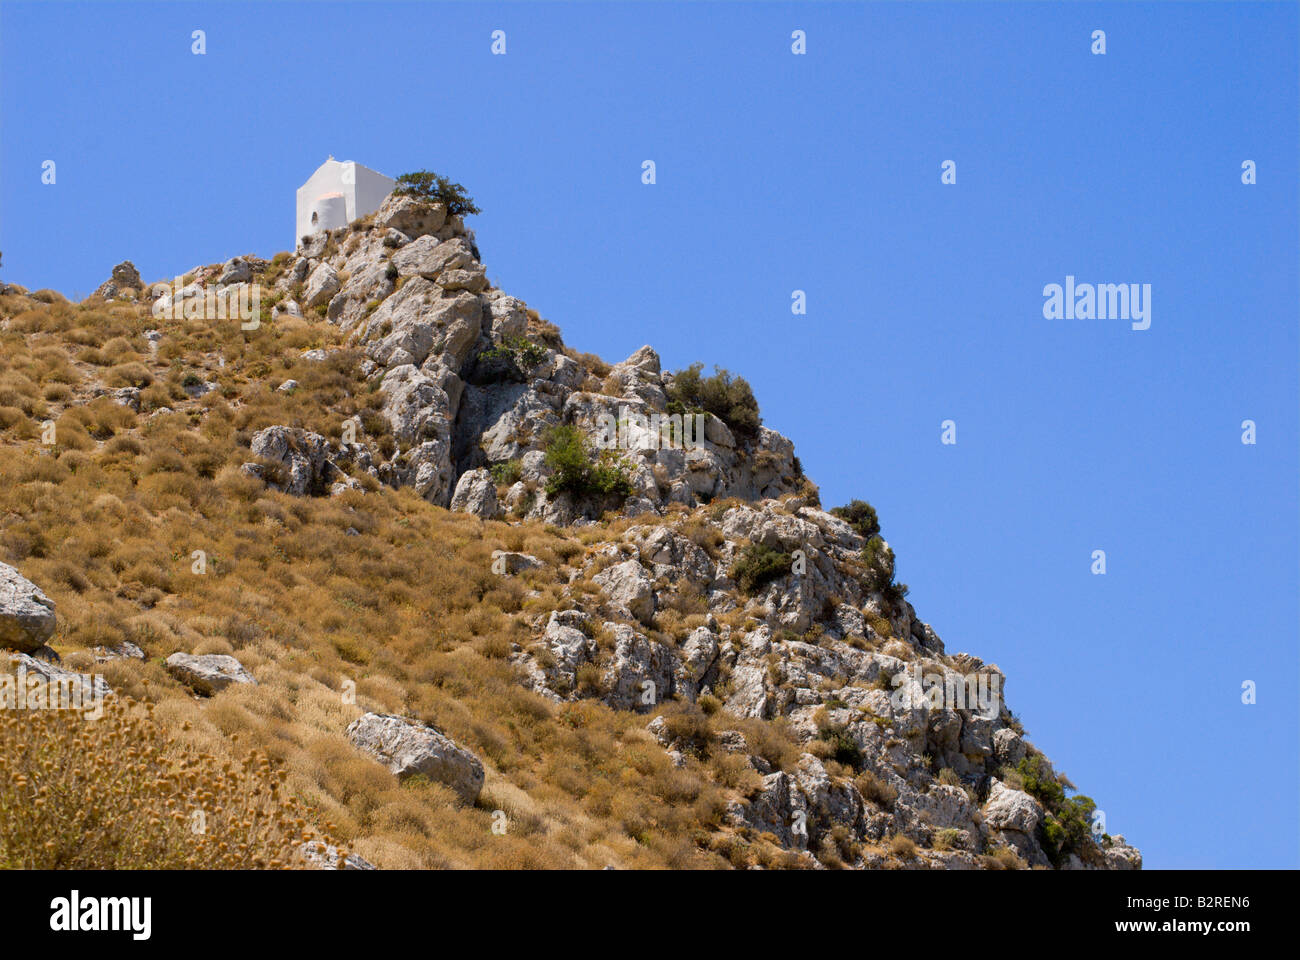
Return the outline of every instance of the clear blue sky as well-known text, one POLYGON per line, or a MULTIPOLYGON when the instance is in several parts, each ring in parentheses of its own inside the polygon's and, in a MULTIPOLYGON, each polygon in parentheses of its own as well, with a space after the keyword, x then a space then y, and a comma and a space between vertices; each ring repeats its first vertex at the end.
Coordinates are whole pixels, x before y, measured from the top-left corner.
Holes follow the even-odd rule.
POLYGON ((393 175, 428 166, 463 182, 486 212, 472 220, 491 278, 560 326, 569 344, 617 361, 648 341, 671 369, 699 360, 741 373, 753 383, 767 424, 792 437, 827 506, 863 496, 876 505, 917 609, 954 651, 968 650, 1006 669, 1009 700, 1040 747, 1107 811, 1109 829, 1142 846, 1148 867, 1297 866, 1298 717, 1297 208, 1297 9, 1295 4, 474 4, 34 4, 0 3, 0 277, 29 286, 87 293, 128 257, 150 281, 246 252, 269 256, 293 243, 294 191, 329 153, 393 175), (1044 320, 1042 287, 1070 274, 1084 281, 1152 284, 1152 328, 1136 333, 1122 320, 1044 320), (790 315, 793 289, 807 290, 808 316, 790 315), (791 30, 807 30, 808 55, 791 55, 791 30), (958 444, 940 445, 940 421, 956 420, 958 444), (507 31, 507 55, 490 55, 491 30, 507 31), (1242 419, 1258 422, 1258 445, 1240 443, 1242 419), (207 55, 191 55, 191 30, 206 29, 207 55), (1107 31, 1107 55, 1089 53, 1092 30, 1107 31), (1090 574, 1092 550, 1107 551, 1107 575, 1090 574), (1242 680, 1258 683, 1258 704, 1240 704, 1242 680), (942 161, 957 162, 957 185, 940 184, 942 161), (56 160, 57 184, 41 185, 41 163, 56 160), (639 182, 644 159, 657 162, 657 184, 639 182), (1257 162, 1257 185, 1239 181, 1246 159, 1257 162))

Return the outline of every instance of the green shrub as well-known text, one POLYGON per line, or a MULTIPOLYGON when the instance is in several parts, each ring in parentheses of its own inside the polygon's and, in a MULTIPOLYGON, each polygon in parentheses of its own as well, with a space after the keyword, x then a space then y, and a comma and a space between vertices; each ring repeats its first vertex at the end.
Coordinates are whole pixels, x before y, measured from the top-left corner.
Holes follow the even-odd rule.
POLYGON ((511 360, 523 372, 530 371, 545 360, 547 355, 547 349, 522 337, 514 337, 485 350, 479 355, 482 360, 511 360))
POLYGON ((516 459, 493 464, 488 468, 494 482, 499 485, 512 485, 521 478, 521 461, 516 459))
POLYGON ((425 170, 403 174, 397 178, 398 187, 392 192, 399 196, 410 196, 445 204, 449 216, 462 216, 481 213, 460 183, 452 183, 447 177, 425 170))
POLYGON ((730 576, 745 594, 752 595, 757 589, 774 580, 789 574, 792 567, 793 559, 791 554, 780 552, 760 544, 751 544, 743 549, 730 570, 730 576))
POLYGON ((960 831, 955 828, 944 828, 937 831, 934 835, 932 845, 935 850, 942 851, 951 850, 956 846, 960 836, 960 831))
POLYGON ((1048 771, 1039 753, 1023 758, 1017 769, 1024 789, 1042 803, 1046 811, 1042 827, 1044 849, 1053 864, 1059 866, 1072 854, 1079 855, 1085 862, 1097 860, 1098 852, 1091 831, 1091 819, 1097 805, 1092 799, 1082 794, 1068 799, 1059 778, 1048 771))
POLYGON ((891 548, 878 534, 869 539, 862 551, 862 558, 867 567, 867 572, 865 586, 872 591, 885 590, 893 581, 895 566, 894 555, 891 548))
POLYGON ((1046 769, 1041 754, 1034 754, 1022 758, 1016 771, 1021 775, 1025 791, 1040 801, 1048 811, 1053 811, 1059 808, 1065 798, 1064 790, 1053 775, 1046 769))
POLYGON ((834 515, 844 520, 861 536, 868 542, 880 534, 880 527, 876 510, 866 500, 854 499, 848 505, 834 508, 830 512, 834 515))
POLYGON ((544 487, 548 495, 553 496, 566 490, 580 496, 594 496, 613 495, 627 497, 632 491, 625 464, 607 458, 608 451, 602 451, 599 459, 593 457, 580 430, 573 426, 559 426, 549 431, 546 437, 545 462, 555 471, 544 487))
POLYGON ((687 368, 676 372, 666 391, 668 402, 667 413, 684 415, 706 412, 717 416, 736 434, 743 439, 753 439, 757 434, 761 421, 758 404, 747 381, 740 377, 734 377, 726 370, 715 366, 715 375, 708 377, 701 377, 702 363, 694 363, 687 368))

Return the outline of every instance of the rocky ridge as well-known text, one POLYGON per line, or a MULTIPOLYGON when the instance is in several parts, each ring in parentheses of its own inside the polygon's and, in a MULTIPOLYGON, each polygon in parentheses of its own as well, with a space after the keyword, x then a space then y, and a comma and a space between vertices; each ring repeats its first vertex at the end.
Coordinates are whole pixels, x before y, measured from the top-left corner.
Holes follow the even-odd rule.
MULTIPOLYGON (((193 272, 197 289, 267 283, 272 315, 314 316, 338 326, 383 399, 378 422, 357 420, 339 441, 289 425, 267 427, 253 436, 244 473, 295 497, 335 495, 384 485, 410 488, 429 503, 493 520, 533 520, 573 528, 621 517, 598 547, 561 563, 565 603, 546 615, 527 614, 533 639, 509 652, 520 683, 555 703, 598 700, 615 709, 652 715, 645 730, 677 764, 704 754, 730 754, 757 778, 727 806, 723 829, 742 837, 764 837, 812 865, 974 867, 1140 868, 1142 856, 1121 837, 1078 828, 1092 809, 1063 800, 1065 783, 1004 703, 1005 678, 997 667, 966 654, 953 655, 894 585, 888 544, 822 507, 787 438, 763 426, 743 437, 715 415, 704 414, 702 436, 689 448, 663 444, 638 418, 668 414, 672 380, 649 345, 612 367, 565 347, 558 331, 522 301, 489 285, 473 232, 436 205, 392 196, 376 213, 341 230, 305 237, 296 252, 267 261, 247 256, 193 272), (630 493, 590 496, 547 489, 555 471, 545 452, 550 429, 569 425, 592 437, 605 417, 628 424, 629 448, 619 452, 630 493), (800 748, 783 762, 757 743, 754 722, 778 724, 800 748), (699 716, 734 718, 736 728, 703 734, 699 716), (744 572, 756 556, 776 565, 757 579, 744 572)), ((438 732, 396 717, 367 714, 348 729, 349 738, 400 778, 418 773, 440 779, 473 804, 485 779, 481 759, 438 732)), ((53 606, 16 571, 0 567, 0 637, 19 650, 39 647, 53 630, 53 606)), ((238 663, 204 663, 177 653, 168 669, 204 695, 253 679, 238 663)), ((513 552, 501 557, 500 575, 526 577, 541 561, 513 552)), ((114 270, 114 283, 128 286, 129 270, 114 270)))

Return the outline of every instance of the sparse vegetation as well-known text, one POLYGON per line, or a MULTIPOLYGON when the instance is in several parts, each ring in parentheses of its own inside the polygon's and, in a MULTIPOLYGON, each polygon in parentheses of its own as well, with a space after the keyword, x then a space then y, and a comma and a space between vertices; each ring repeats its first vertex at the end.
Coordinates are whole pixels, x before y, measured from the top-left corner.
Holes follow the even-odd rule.
POLYGON ((481 212, 461 184, 452 182, 445 176, 425 170, 401 174, 397 179, 398 187, 392 192, 399 196, 411 196, 421 199, 445 204, 449 216, 463 216, 477 214, 481 212))
POLYGON ((714 376, 701 377, 702 363, 696 363, 673 374, 671 383, 666 390, 669 414, 681 414, 710 413, 722 420, 740 439, 749 440, 757 436, 761 421, 758 405, 748 381, 716 366, 714 376))
POLYGON ((0 711, 0 869, 240 869, 302 866, 297 847, 304 842, 332 842, 306 825, 305 807, 285 790, 286 771, 255 749, 219 767, 215 757, 188 744, 177 745, 154 718, 154 705, 109 701, 102 718, 90 722, 73 710, 0 711))
POLYGON ((730 570, 730 575, 742 592, 748 595, 752 595, 763 586, 790 573, 794 559, 791 554, 778 551, 761 544, 750 544, 744 548, 730 570))
POLYGON ((833 508, 830 512, 834 515, 846 521, 860 536, 869 541, 879 536, 880 528, 876 511, 868 502, 859 499, 855 499, 847 505, 833 508))
POLYGON ((555 471, 544 487, 549 496, 568 491, 580 497, 610 496, 625 497, 632 493, 626 466, 614 457, 611 451, 600 451, 599 456, 593 456, 581 431, 574 426, 561 426, 550 429, 546 438, 545 462, 555 471))

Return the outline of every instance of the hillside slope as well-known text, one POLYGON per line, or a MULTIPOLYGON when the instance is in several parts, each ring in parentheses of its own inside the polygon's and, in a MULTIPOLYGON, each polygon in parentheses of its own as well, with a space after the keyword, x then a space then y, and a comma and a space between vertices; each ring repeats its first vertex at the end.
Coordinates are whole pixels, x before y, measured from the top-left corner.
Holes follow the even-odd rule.
MULTIPOLYGON (((0 643, 41 656, 57 650, 62 669, 99 672, 118 696, 147 702, 175 744, 204 754, 207 778, 256 749, 283 765, 286 787, 328 836, 378 867, 1140 867, 1141 855, 1120 838, 1091 830, 1092 807, 1030 742, 1002 699, 1006 680, 996 666, 948 651, 893 579, 893 556, 865 502, 827 513, 786 438, 762 426, 745 383, 725 375, 665 374, 650 346, 614 366, 566 347, 557 328, 487 281, 474 235, 437 205, 392 196, 376 214, 266 261, 251 256, 189 271, 182 290, 152 296, 128 263, 83 304, 8 284, 0 294, 0 557, 16 580, 51 599, 58 622, 0 632, 0 643), (215 316, 204 295, 261 290, 256 323, 215 316)), ((21 614, 0 595, 0 621, 21 614)))

